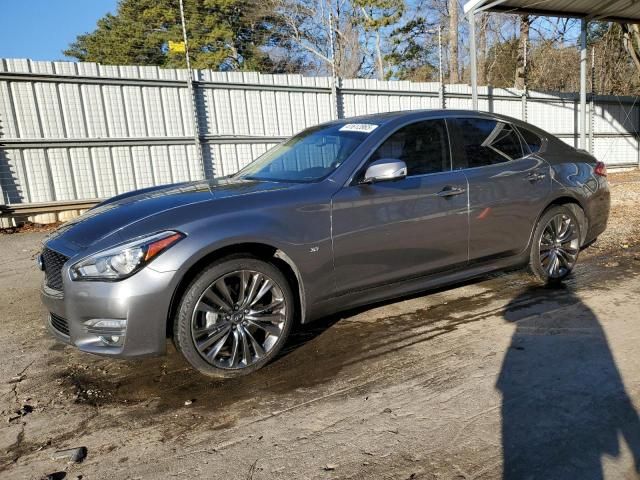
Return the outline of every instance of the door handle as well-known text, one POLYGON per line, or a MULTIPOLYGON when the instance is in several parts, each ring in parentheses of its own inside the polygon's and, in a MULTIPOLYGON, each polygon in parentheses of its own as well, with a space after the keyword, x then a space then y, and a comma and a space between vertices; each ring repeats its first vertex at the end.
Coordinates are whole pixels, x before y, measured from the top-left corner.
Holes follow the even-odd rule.
POLYGON ((537 172, 532 172, 527 175, 525 178, 531 182, 536 182, 542 180, 546 177, 546 174, 537 172))
POLYGON ((466 192, 465 188, 449 186, 445 186, 441 191, 436 194, 440 197, 449 197, 462 194, 466 192))

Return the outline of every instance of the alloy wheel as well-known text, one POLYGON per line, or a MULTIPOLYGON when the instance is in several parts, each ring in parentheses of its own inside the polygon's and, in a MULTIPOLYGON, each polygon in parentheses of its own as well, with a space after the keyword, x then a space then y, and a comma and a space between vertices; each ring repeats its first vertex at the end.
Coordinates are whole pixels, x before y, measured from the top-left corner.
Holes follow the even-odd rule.
POLYGON ((540 239, 539 249, 541 266, 550 278, 560 278, 565 276, 572 270, 576 263, 579 250, 579 232, 574 219, 564 213, 558 213, 549 220, 544 229, 540 239))
POLYGON ((219 277, 207 287, 199 299, 193 312, 191 323, 191 333, 194 344, 200 355, 209 363, 219 368, 228 369, 243 369, 260 360, 274 348, 282 334, 287 314, 287 305, 282 290, 273 279, 263 273, 251 270, 237 270, 219 277))

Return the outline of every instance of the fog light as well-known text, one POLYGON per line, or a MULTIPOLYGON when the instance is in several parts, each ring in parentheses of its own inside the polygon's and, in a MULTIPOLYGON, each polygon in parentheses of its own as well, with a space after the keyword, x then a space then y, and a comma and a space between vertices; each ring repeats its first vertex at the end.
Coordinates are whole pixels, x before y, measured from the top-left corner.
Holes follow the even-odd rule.
POLYGON ((124 343, 124 339, 126 330, 126 320, 122 319, 94 319, 84 322, 88 333, 96 335, 103 344, 110 346, 120 346, 124 343))
POLYGON ((122 341, 123 337, 117 336, 99 336, 99 339, 104 343, 110 346, 117 346, 122 344, 122 341))

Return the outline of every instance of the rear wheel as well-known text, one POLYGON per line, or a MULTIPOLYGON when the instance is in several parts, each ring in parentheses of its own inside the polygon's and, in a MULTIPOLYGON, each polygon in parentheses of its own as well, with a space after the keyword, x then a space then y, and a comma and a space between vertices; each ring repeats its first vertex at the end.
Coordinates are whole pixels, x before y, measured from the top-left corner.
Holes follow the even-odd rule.
POLYGON ((272 264, 255 258, 245 257, 228 257, 211 265, 194 279, 183 296, 174 325, 174 341, 178 349, 192 366, 207 375, 221 377, 234 377, 250 373, 260 368, 276 356, 288 336, 293 320, 294 301, 290 286, 281 271, 272 264))
POLYGON ((564 205, 551 207, 541 218, 535 230, 530 253, 530 267, 536 278, 545 283, 559 283, 568 276, 576 265, 580 249, 580 240, 581 236, 580 223, 572 209, 564 205))

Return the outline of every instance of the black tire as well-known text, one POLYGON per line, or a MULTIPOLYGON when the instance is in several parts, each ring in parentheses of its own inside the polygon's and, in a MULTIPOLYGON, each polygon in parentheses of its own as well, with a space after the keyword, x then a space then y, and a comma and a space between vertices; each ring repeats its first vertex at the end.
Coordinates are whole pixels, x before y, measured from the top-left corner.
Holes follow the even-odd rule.
MULTIPOLYGON (((193 367, 205 375, 220 378, 230 378, 249 374, 261 368, 276 356, 286 341, 294 321, 295 309, 294 296, 288 281, 281 271, 272 263, 245 255, 236 255, 223 258, 211 264, 195 277, 186 289, 179 305, 177 313, 174 319, 173 340, 176 347, 193 367), (192 332, 192 323, 195 317, 194 312, 206 291, 223 276, 242 270, 256 272, 267 276, 276 284, 284 299, 285 304, 284 315, 284 323, 281 328, 281 332, 277 339, 268 351, 264 352, 264 356, 247 365, 240 368, 229 368, 216 365, 205 359, 204 354, 198 350, 192 332)), ((257 354, 254 346, 253 354, 257 354)), ((243 333, 245 341, 249 342, 243 333)), ((235 334, 236 325, 233 329, 235 334)))
POLYGON ((559 205, 550 208, 541 216, 535 228, 531 244, 529 268, 536 279, 545 284, 556 285, 560 283, 570 275, 577 262, 580 250, 582 235, 581 229, 583 225, 574 210, 573 205, 559 205), (558 218, 567 219, 570 223, 571 233, 567 233, 567 238, 572 241, 562 242, 563 236, 559 236, 557 241, 553 242, 553 248, 547 248, 554 229, 549 223, 558 218), (557 270, 550 267, 548 251, 553 255, 557 256, 559 266, 557 270))

